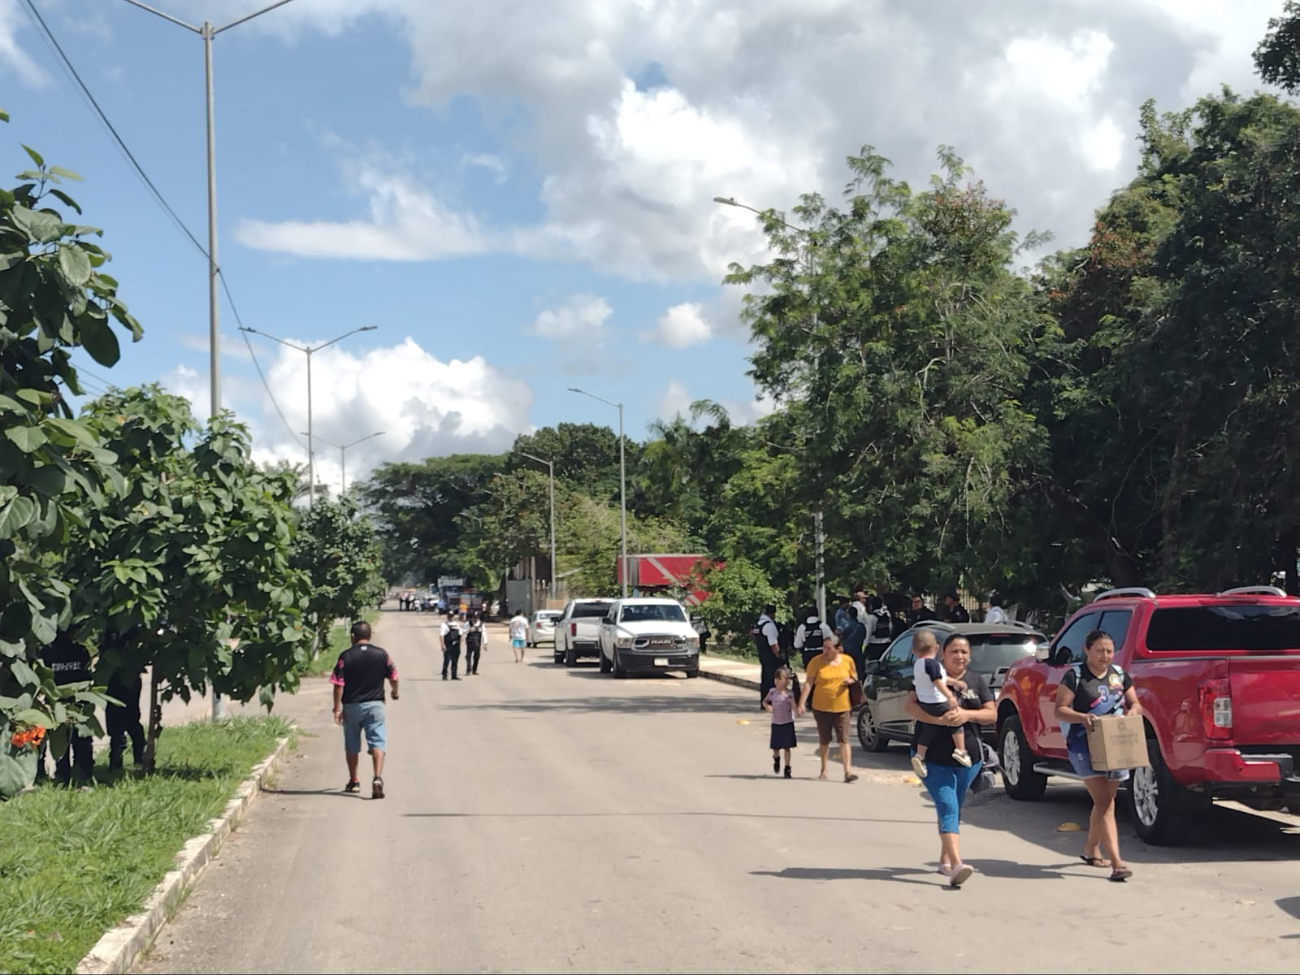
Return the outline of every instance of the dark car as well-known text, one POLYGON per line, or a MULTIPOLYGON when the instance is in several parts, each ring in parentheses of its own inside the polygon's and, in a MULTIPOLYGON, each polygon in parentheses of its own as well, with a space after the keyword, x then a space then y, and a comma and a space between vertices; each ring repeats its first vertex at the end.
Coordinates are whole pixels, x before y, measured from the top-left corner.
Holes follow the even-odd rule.
MULTIPOLYGON (((896 637, 879 660, 868 662, 862 679, 866 702, 857 713, 858 736, 863 749, 875 752, 885 751, 891 742, 911 742, 914 721, 905 713, 905 701, 912 690, 915 659, 912 653, 912 641, 920 630, 927 629, 934 633, 940 646, 954 631, 966 637, 971 645, 971 669, 985 677, 995 698, 1009 668, 1020 659, 1034 656, 1040 646, 1048 643, 1048 637, 1026 624, 1015 621, 996 624, 928 621, 915 625, 896 637)), ((994 731, 991 725, 988 732, 991 743, 994 731)))

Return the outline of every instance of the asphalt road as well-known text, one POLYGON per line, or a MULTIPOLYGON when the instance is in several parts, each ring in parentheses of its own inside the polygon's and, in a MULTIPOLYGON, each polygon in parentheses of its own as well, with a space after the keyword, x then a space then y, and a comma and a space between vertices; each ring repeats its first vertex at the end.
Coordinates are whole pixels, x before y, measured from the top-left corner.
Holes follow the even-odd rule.
POLYGON ((751 691, 675 676, 616 681, 588 665, 575 671, 553 666, 545 649, 516 666, 498 629, 477 677, 442 683, 434 617, 389 611, 376 634, 401 668, 402 700, 389 704, 388 798, 380 802, 345 795, 341 731, 330 723, 328 684, 315 681, 282 707, 307 733, 275 790, 263 797, 140 968, 146 972, 719 972, 1296 971, 1300 948, 1300 833, 1297 821, 1219 809, 1197 846, 1147 849, 1120 824, 1134 879, 1120 886, 1077 861, 1082 835, 1056 830, 1064 822, 1087 822, 1086 794, 1075 785, 1053 786, 1041 804, 1015 803, 997 791, 968 805, 962 851, 978 872, 962 891, 948 890, 938 875, 935 819, 924 791, 908 783, 904 752, 854 758, 864 777, 855 784, 816 780, 815 728, 803 718, 793 782, 772 776, 766 722, 751 691))

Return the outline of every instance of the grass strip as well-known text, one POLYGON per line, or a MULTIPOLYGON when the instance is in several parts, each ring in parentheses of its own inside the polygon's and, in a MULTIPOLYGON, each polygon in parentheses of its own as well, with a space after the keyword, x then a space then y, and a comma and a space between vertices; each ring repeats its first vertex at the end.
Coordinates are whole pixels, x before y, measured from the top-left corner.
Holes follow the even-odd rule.
POLYGON ((208 821, 219 815, 254 765, 269 756, 278 739, 292 733, 286 721, 274 718, 238 718, 222 724, 199 722, 162 730, 158 743, 158 773, 145 777, 96 767, 96 784, 85 791, 48 785, 0 805, 0 972, 70 972, 104 933, 137 911, 170 869, 186 840, 206 832, 208 821))

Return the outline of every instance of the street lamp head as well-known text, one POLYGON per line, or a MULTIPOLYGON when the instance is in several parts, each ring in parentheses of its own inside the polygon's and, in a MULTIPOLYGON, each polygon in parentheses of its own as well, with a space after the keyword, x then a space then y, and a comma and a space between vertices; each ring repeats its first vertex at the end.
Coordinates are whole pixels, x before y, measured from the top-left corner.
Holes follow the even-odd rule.
POLYGON ((368 326, 362 327, 359 331, 363 332, 377 330, 378 326, 372 326, 368 326))
POLYGON ((739 204, 734 197, 729 197, 715 196, 713 198, 713 202, 725 205, 734 206, 739 206, 739 204))
POLYGON ((569 391, 577 393, 583 393, 584 391, 575 387, 569 387, 568 390, 569 391))

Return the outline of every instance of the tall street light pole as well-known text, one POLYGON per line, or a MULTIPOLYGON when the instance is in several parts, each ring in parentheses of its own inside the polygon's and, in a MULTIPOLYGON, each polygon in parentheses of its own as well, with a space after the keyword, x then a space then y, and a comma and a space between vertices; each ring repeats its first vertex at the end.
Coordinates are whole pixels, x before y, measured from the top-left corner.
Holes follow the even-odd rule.
POLYGON ((622 550, 621 569, 622 595, 625 599, 628 594, 628 563, 626 509, 625 448, 623 426, 623 404, 610 401, 580 389, 571 387, 569 391, 582 394, 618 409, 619 419, 620 483, 621 552, 622 550))
MULTIPOLYGON (((521 455, 546 466, 549 472, 550 502, 550 590, 549 599, 555 599, 556 571, 556 544, 555 521, 555 482, 553 461, 548 460, 520 451, 521 455)), ((626 565, 626 552, 624 565, 626 565)))
MULTIPOLYGON (((815 540, 815 551, 816 595, 819 618, 824 622, 826 618, 826 601, 824 555, 823 511, 820 504, 814 514, 815 540)), ((800 235, 806 240, 813 244, 812 234, 808 229, 793 225, 778 216, 773 210, 763 211, 738 201, 733 197, 714 196, 713 201, 719 204, 744 209, 756 214, 766 220, 772 220, 800 235)), ((810 298, 811 300, 811 283, 816 269, 814 248, 810 246, 805 248, 805 252, 810 282, 810 298)), ((818 310, 816 302, 810 300, 812 328, 815 330, 818 322, 818 310)))
POLYGON ((345 464, 346 450, 370 439, 383 435, 387 431, 379 431, 353 441, 347 444, 336 444, 326 438, 303 431, 303 435, 318 440, 330 446, 340 450, 341 480, 341 486, 340 497, 346 493, 346 473, 345 464))
POLYGON ((300 346, 277 337, 253 328, 241 327, 241 331, 259 335, 306 354, 307 358, 308 440, 309 464, 309 507, 314 505, 315 484, 314 471, 314 438, 313 423, 311 359, 312 355, 354 334, 376 330, 378 326, 364 326, 352 330, 317 346, 300 346))
MULTIPOLYGON (((218 277, 219 272, 216 209, 214 102, 212 42, 217 35, 292 1, 280 0, 218 28, 205 21, 200 28, 136 0, 125 0, 130 4, 195 33, 203 38, 205 56, 208 231, 210 358, 210 415, 216 417, 221 410, 219 350, 220 346, 219 325, 218 277)), ((214 719, 217 700, 214 696, 214 719)))

